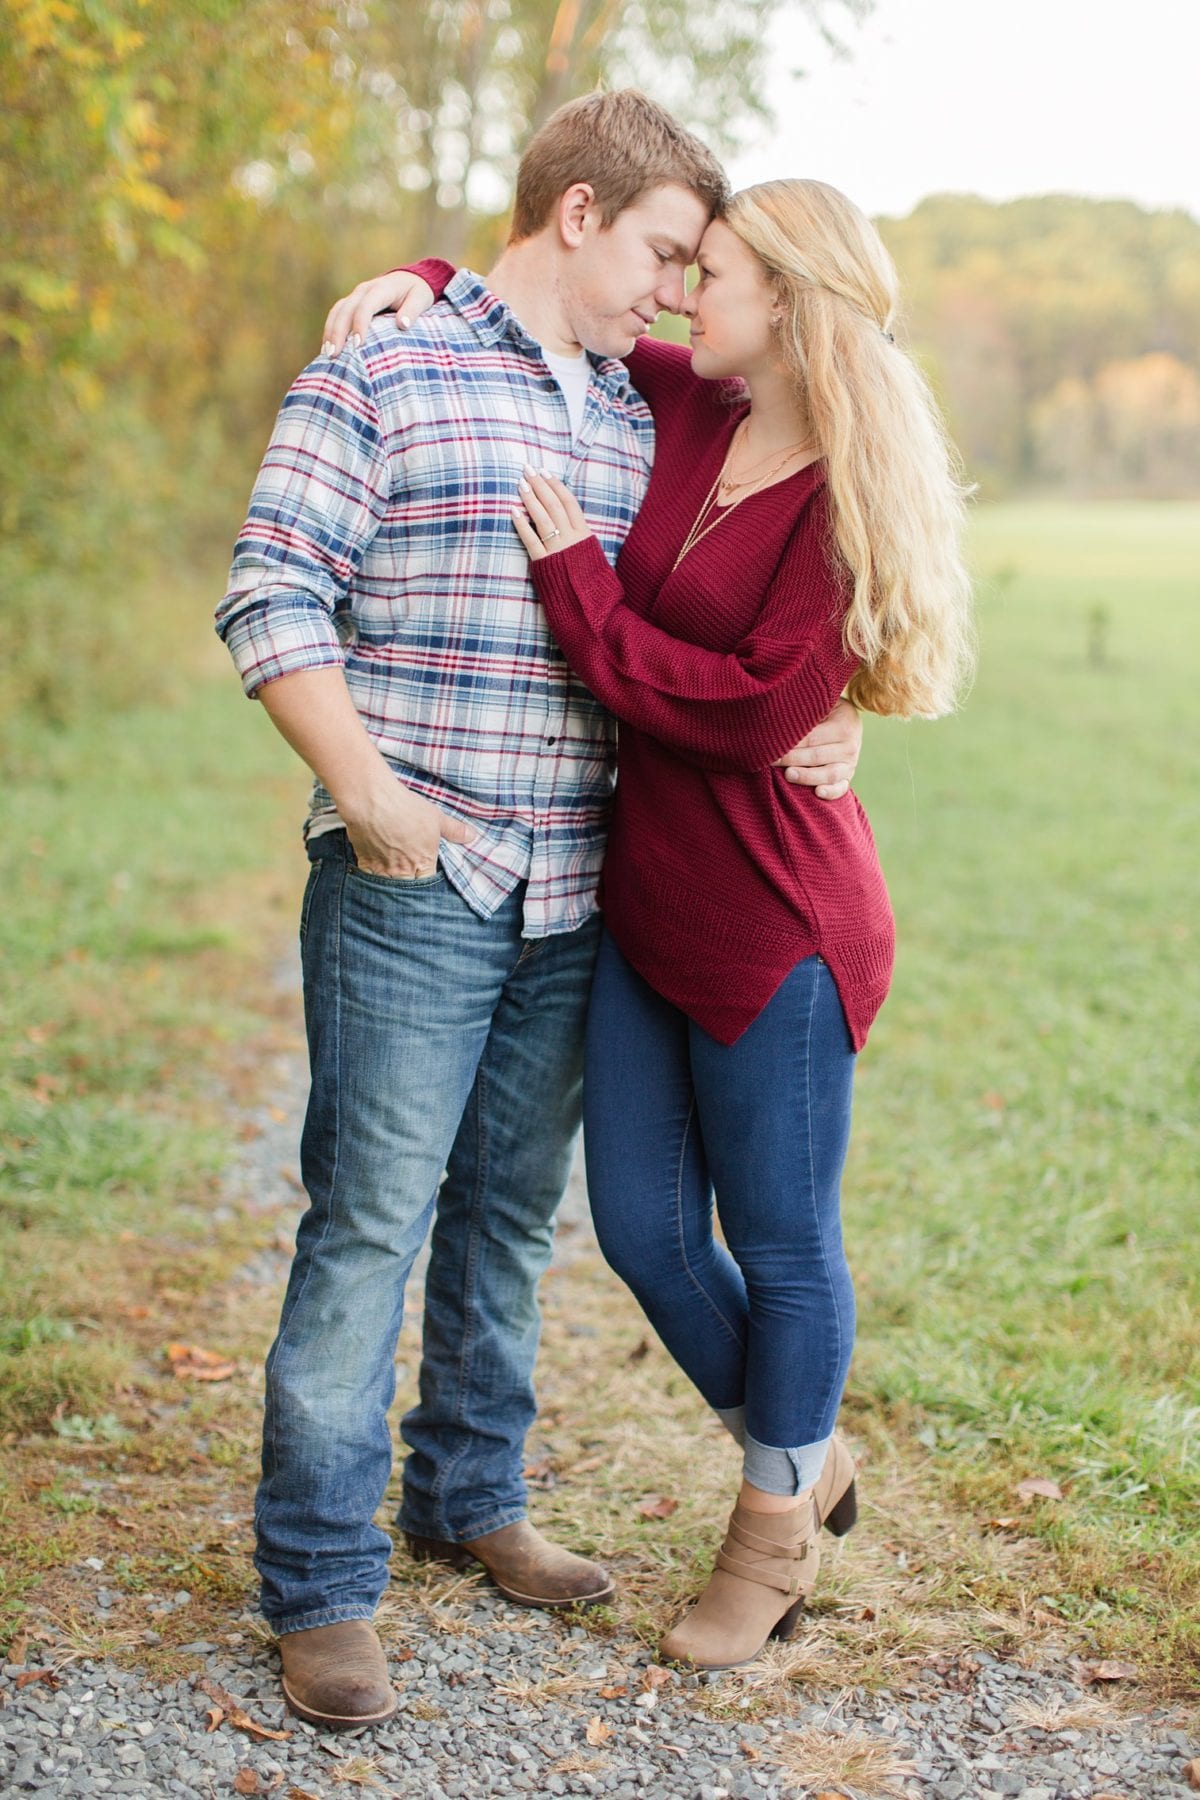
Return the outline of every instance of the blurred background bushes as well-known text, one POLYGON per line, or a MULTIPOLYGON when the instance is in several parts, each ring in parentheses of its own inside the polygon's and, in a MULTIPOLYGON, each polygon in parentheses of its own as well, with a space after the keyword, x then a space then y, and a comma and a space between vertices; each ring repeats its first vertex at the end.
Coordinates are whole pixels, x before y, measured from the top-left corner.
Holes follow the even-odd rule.
MULTIPOLYGON (((767 26, 778 11, 809 14, 834 33, 870 8, 860 0, 434 0, 426 6, 251 0, 0 0, 0 596, 8 650, 0 665, 0 719, 31 710, 52 723, 141 695, 207 627, 195 595, 217 592, 271 419, 287 383, 315 350, 325 309, 338 292, 405 253, 435 250, 485 269, 501 240, 519 143, 560 102, 596 83, 637 80, 725 151, 755 119, 767 26)), ((1047 197, 1001 205, 942 195, 883 225, 907 286, 910 337, 935 377, 973 474, 989 495, 1038 490, 1165 497, 1196 493, 1200 448, 1200 225, 1184 213, 1149 213, 1130 203, 1047 197)), ((807 172, 829 175, 815 144, 810 168, 807 172)))

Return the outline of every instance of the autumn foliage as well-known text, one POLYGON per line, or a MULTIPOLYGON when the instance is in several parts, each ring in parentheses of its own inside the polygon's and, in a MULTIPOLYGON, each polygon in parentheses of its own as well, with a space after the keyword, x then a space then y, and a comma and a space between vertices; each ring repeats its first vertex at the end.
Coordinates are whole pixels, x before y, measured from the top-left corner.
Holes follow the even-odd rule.
MULTIPOLYGON (((287 383, 314 351, 329 299, 402 252, 440 250, 485 268, 499 243, 520 141, 558 103, 597 81, 639 80, 721 148, 762 84, 766 24, 783 0, 713 0, 699 32, 684 0, 637 6, 625 0, 450 0, 438 8, 264 0, 0 0, 0 586, 10 653, 0 674, 0 715, 28 703, 53 720, 144 693, 154 671, 200 640, 209 628, 176 576, 199 567, 215 590, 274 410, 287 383)), ((1081 494, 1191 495, 1200 480, 1200 225, 1186 215, 1054 197, 1002 205, 944 195, 883 226, 910 294, 910 336, 938 382, 969 466, 987 494, 1046 487, 1081 494)), ((869 9, 869 0, 813 0, 834 22, 869 9)))

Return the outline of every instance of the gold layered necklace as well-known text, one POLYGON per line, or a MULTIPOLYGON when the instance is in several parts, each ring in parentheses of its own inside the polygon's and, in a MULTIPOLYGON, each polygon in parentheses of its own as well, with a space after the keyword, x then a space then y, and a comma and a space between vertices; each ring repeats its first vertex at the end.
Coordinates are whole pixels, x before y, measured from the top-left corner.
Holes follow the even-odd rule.
POLYGON ((760 475, 752 475, 740 481, 733 480, 726 473, 740 438, 744 433, 748 422, 744 419, 735 431, 720 468, 672 565, 672 573, 691 550, 721 523, 741 503, 780 474, 787 462, 812 447, 807 439, 789 447, 760 475), (723 504, 723 497, 737 493, 738 497, 723 504), (716 507, 716 517, 709 517, 716 507))

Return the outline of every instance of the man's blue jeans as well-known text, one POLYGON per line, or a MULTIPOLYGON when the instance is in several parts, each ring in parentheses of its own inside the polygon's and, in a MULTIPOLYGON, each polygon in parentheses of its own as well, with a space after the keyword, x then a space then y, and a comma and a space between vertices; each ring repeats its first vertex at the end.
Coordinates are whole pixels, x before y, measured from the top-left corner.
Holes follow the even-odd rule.
POLYGON ((390 1476, 392 1449, 388 1418, 406 1278, 436 1212, 426 1288, 419 1403, 401 1423, 407 1446, 400 1526, 419 1535, 462 1542, 524 1517, 523 1441, 536 1413, 532 1377, 539 1332, 536 1286, 546 1264, 579 1116, 583 1025, 600 921, 541 940, 521 940, 522 886, 486 921, 475 915, 442 875, 400 881, 359 870, 344 831, 314 838, 300 931, 312 1086, 300 1164, 310 1205, 301 1222, 278 1335, 268 1359, 262 1478, 255 1512, 263 1613, 280 1634, 371 1615, 386 1583, 390 1538, 372 1522, 390 1476))

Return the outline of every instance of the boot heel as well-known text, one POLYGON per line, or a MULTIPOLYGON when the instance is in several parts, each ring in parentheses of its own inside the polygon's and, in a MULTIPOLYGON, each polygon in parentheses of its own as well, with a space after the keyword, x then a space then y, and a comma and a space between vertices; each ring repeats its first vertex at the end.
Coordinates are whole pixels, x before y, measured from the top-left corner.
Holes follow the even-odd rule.
POLYGON ((856 1483, 852 1480, 849 1486, 829 1512, 823 1521, 824 1528, 836 1537, 842 1537, 851 1530, 857 1519, 856 1483))
POLYGON ((410 1557, 417 1563, 440 1562, 457 1569, 465 1569, 475 1564, 476 1558, 462 1546, 452 1542, 421 1537, 405 1533, 405 1541, 410 1557))
POLYGON ((770 1631, 768 1638, 785 1642, 791 1637, 801 1613, 803 1612, 805 1603, 803 1597, 794 1602, 770 1631))

